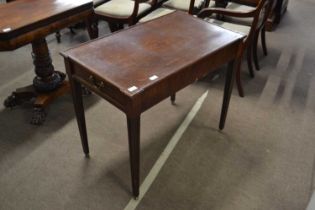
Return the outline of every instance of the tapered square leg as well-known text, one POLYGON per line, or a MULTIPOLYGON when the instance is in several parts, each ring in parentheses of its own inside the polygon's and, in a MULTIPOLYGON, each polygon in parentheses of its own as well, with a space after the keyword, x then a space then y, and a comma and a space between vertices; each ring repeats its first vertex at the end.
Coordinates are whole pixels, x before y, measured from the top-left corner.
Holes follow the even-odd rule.
POLYGON ((132 187, 132 192, 135 199, 139 196, 139 190, 140 170, 140 116, 135 117, 131 117, 127 116, 128 134, 129 145, 130 165, 131 169, 132 187))
POLYGON ((81 142, 82 144, 83 150, 86 156, 89 156, 89 150, 87 134, 85 118, 83 102, 82 97, 82 88, 79 82, 76 81, 71 78, 71 76, 70 75, 69 80, 71 87, 73 102, 79 130, 81 138, 81 142))
POLYGON ((233 88, 234 81, 235 75, 235 65, 236 61, 234 60, 230 62, 229 62, 227 71, 226 76, 224 92, 222 108, 221 112, 219 128, 220 128, 221 131, 224 127, 227 115, 230 99, 233 88))

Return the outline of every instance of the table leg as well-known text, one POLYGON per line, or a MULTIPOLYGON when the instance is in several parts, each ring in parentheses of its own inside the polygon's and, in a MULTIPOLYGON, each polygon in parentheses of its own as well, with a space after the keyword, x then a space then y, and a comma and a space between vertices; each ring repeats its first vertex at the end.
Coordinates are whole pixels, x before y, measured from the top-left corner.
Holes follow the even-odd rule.
POLYGON ((44 109, 53 99, 69 91, 69 86, 65 84, 64 80, 66 76, 65 74, 54 70, 48 48, 45 38, 36 40, 32 44, 33 53, 32 51, 33 63, 34 63, 36 76, 33 81, 33 85, 18 89, 14 92, 6 99, 4 103, 5 107, 13 107, 22 103, 25 101, 29 101, 36 97, 34 105, 34 109, 33 114, 31 121, 32 124, 39 125, 43 123, 46 115, 44 109))
POLYGON ((83 102, 82 97, 82 88, 80 83, 76 81, 69 77, 69 81, 71 85, 71 89, 73 101, 76 117, 79 130, 81 139, 82 147, 84 152, 87 157, 89 156, 89 150, 88 139, 87 134, 85 117, 84 110, 83 102))
POLYGON ((57 38, 57 43, 61 43, 61 36, 60 31, 57 31, 55 34, 56 40, 57 38))
POLYGON ((219 128, 220 128, 221 131, 224 127, 227 115, 230 99, 233 88, 233 86, 235 75, 235 65, 236 61, 234 60, 230 62, 229 62, 227 71, 226 76, 224 92, 222 108, 221 112, 219 128))
POLYGON ((131 117, 127 116, 128 133, 129 147, 130 163, 131 169, 132 189, 133 195, 136 200, 139 195, 139 189, 140 171, 139 166, 140 168, 140 116, 136 117, 131 117))

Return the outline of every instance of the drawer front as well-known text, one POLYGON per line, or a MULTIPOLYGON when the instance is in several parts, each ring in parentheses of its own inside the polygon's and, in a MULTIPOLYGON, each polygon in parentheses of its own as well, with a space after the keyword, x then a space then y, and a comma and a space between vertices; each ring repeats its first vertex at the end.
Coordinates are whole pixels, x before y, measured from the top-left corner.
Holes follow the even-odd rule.
POLYGON ((72 76, 73 78, 81 83, 89 89, 107 100, 121 110, 124 111, 131 105, 131 99, 127 96, 119 89, 111 84, 109 82, 95 74, 87 70, 83 67, 77 64, 73 64, 73 69, 72 76))

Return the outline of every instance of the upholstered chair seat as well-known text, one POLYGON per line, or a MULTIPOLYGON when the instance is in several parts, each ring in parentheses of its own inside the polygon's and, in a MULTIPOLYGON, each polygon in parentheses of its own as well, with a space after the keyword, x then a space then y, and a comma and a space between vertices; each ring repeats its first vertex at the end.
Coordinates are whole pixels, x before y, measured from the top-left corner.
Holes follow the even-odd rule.
POLYGON ((223 21, 215 19, 210 18, 205 20, 210 23, 211 23, 226 29, 243 35, 248 36, 248 35, 250 31, 251 27, 249 26, 233 23, 223 21))
POLYGON ((248 6, 246 5, 233 2, 229 2, 226 8, 229 9, 242 12, 249 12, 254 10, 256 8, 253 6, 248 6))
POLYGON ((215 7, 215 0, 214 2, 213 0, 209 2, 209 6, 208 7, 210 8, 215 7))
POLYGON ((162 8, 159 8, 155 10, 146 16, 140 19, 139 22, 140 23, 146 22, 163 16, 171 13, 175 11, 175 10, 170 9, 161 7, 162 8))
MULTIPOLYGON (((135 2, 131 0, 112 0, 99 6, 95 8, 95 13, 98 15, 108 16, 112 17, 127 18, 132 15, 132 14, 134 10, 134 6, 135 2)), ((147 11, 151 8, 151 4, 147 3, 139 3, 138 15, 142 14, 147 11)))
MULTIPOLYGON (((190 6, 190 0, 169 0, 162 5, 169 8, 180 10, 187 11, 188 11, 190 6)), ((204 4, 204 0, 195 0, 195 2, 194 6, 196 9, 200 9, 203 5, 204 4)))
MULTIPOLYGON (((233 2, 229 2, 226 8, 233 11, 240 12, 249 12, 255 10, 255 7, 248 6, 246 5, 240 4, 233 2)), ((232 19, 230 20, 236 23, 243 24, 249 26, 251 26, 253 19, 254 18, 240 18, 234 17, 229 19, 232 19)))

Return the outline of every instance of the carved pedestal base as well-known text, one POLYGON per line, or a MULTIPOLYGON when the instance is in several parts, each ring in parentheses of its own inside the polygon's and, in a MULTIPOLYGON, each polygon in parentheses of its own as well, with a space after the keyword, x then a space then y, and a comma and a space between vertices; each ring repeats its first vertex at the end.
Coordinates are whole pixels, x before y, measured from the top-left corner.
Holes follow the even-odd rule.
POLYGON ((23 103, 33 101, 33 115, 31 120, 31 124, 40 125, 45 121, 46 114, 45 111, 45 107, 49 105, 55 98, 64 94, 70 91, 70 88, 68 83, 64 81, 66 76, 65 74, 54 70, 46 41, 44 38, 34 41, 32 44, 33 54, 32 52, 33 61, 35 68, 36 77, 34 79, 32 85, 23 88, 19 88, 8 97, 4 102, 4 106, 10 108, 14 107, 23 103))
POLYGON ((44 123, 47 113, 46 115, 45 109, 54 99, 67 93, 70 91, 70 87, 68 82, 64 81, 62 85, 57 89, 48 93, 43 93, 36 91, 36 90, 33 85, 18 89, 9 96, 4 102, 4 106, 8 108, 12 108, 27 102, 32 102, 33 104, 33 112, 32 117, 30 123, 36 125, 40 125, 44 123))

